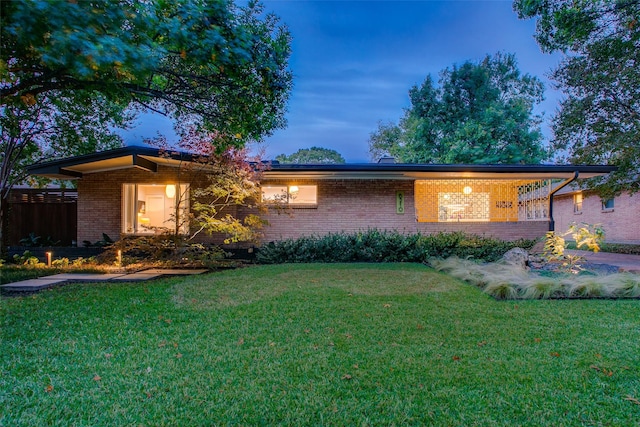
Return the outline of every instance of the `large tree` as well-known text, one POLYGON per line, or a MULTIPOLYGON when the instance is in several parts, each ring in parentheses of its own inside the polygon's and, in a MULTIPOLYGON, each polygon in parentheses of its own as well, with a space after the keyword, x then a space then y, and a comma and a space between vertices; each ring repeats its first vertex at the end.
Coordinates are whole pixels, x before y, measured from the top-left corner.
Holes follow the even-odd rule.
POLYGON ((335 150, 315 146, 307 149, 300 149, 290 155, 280 154, 274 159, 282 163, 305 164, 345 164, 345 159, 341 154, 335 150))
POLYGON ((558 0, 554 1, 536 0, 515 0, 514 8, 521 18, 537 18, 536 39, 545 52, 561 51, 567 54, 552 76, 566 96, 553 120, 554 138, 551 144, 555 150, 566 153, 569 161, 576 163, 604 163, 618 166, 619 170, 605 178, 587 181, 587 185, 598 190, 603 197, 609 197, 625 190, 636 193, 640 188, 640 0, 558 0))
POLYGON ((373 158, 388 154, 402 162, 413 163, 470 164, 499 164, 538 163, 548 155, 541 144, 540 117, 532 113, 534 106, 542 101, 544 87, 539 79, 520 72, 514 54, 499 54, 489 55, 479 62, 468 61, 459 66, 455 65, 442 71, 437 86, 430 74, 421 85, 412 87, 409 92, 411 104, 398 124, 380 123, 377 131, 371 134, 369 142, 370 152, 373 158))
POLYGON ((262 7, 254 1, 241 8, 226 0, 186 0, 164 1, 127 0, 99 1, 61 1, 26 0, 18 2, 4 1, 0 2, 0 106, 3 152, 0 188, 3 202, 11 186, 22 174, 15 168, 27 161, 92 151, 120 142, 113 129, 127 123, 133 112, 153 111, 172 117, 179 131, 196 127, 216 133, 216 150, 221 152, 230 147, 242 147, 247 141, 258 140, 285 124, 284 113, 291 83, 288 59, 290 52, 290 36, 274 15, 264 15, 262 7))

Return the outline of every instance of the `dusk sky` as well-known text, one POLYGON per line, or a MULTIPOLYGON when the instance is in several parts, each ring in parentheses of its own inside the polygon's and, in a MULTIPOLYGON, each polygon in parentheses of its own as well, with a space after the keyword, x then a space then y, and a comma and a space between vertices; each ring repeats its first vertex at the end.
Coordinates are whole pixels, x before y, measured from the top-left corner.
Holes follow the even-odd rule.
MULTIPOLYGON (((547 76, 560 60, 560 55, 542 54, 534 38, 535 22, 519 20, 510 1, 316 1, 269 0, 263 2, 267 10, 276 14, 289 29, 293 38, 290 67, 294 75, 294 86, 288 106, 287 128, 276 132, 265 140, 266 158, 270 159, 281 153, 290 154, 301 148, 316 146, 333 149, 342 154, 348 162, 371 162, 368 151, 369 134, 376 130, 378 122, 397 122, 409 105, 408 92, 413 85, 420 85, 429 73, 437 80, 439 71, 468 60, 478 61, 488 54, 499 52, 515 54, 521 71, 536 76, 545 82, 547 89, 545 102, 538 107, 538 112, 545 112, 545 124, 557 108, 559 96, 552 88, 547 76)), ((169 133, 171 126, 167 122, 141 117, 139 126, 127 134, 126 141, 132 143, 160 132, 169 133)), ((543 130, 548 138, 549 133, 546 125, 543 130)))

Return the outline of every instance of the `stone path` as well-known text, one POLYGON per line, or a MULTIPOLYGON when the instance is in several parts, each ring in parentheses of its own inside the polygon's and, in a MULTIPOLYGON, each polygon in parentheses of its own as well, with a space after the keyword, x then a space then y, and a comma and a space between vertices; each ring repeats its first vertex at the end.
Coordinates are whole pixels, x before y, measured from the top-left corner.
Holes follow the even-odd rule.
POLYGON ((56 286, 68 283, 111 282, 137 282, 144 281, 161 277, 185 275, 193 275, 205 273, 207 269, 150 269, 132 273, 89 274, 81 273, 65 273, 48 276, 11 283, 0 286, 1 292, 18 293, 30 293, 56 286))

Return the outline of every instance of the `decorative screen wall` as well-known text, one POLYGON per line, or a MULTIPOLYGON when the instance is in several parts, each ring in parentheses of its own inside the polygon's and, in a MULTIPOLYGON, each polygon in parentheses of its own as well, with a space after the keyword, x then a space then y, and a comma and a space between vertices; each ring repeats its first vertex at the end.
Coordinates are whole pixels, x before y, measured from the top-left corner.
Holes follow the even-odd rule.
POLYGON ((534 220, 548 220, 548 203, 550 186, 549 181, 536 180, 532 181, 526 181, 479 179, 451 179, 449 180, 416 180, 415 185, 415 199, 416 217, 419 222, 478 222, 491 221, 500 222, 534 220))

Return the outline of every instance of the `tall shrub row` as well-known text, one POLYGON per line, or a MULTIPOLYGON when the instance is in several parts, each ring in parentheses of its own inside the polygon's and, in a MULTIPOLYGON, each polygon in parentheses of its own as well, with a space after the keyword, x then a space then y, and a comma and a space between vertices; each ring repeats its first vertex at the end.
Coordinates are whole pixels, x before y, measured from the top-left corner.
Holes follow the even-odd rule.
POLYGON ((354 233, 334 233, 321 236, 312 236, 267 243, 262 246, 257 253, 257 262, 267 264, 281 263, 346 262, 421 262, 434 257, 445 258, 453 256, 489 261, 495 261, 511 248, 516 247, 530 248, 535 244, 534 240, 521 240, 509 242, 460 232, 442 233, 428 235, 418 234, 405 234, 395 231, 381 231, 374 228, 366 231, 354 233))

